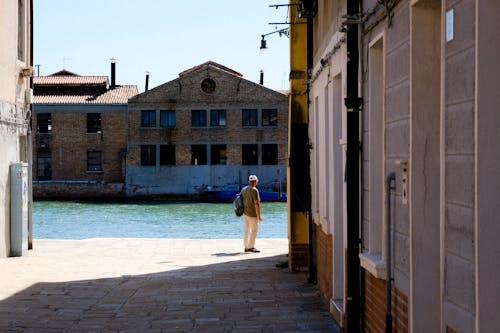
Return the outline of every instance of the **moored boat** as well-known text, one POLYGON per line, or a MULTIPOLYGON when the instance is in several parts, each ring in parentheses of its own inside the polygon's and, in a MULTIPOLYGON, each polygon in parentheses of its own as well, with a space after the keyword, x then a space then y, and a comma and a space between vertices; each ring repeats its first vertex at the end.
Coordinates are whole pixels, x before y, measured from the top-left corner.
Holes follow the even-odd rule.
MULTIPOLYGON (((233 201, 236 196, 241 190, 239 184, 230 184, 222 186, 211 186, 207 185, 196 188, 201 193, 206 194, 208 198, 218 202, 229 202, 233 201)), ((258 187, 260 196, 261 202, 287 202, 287 197, 286 192, 276 191, 270 188, 264 187, 258 187)))

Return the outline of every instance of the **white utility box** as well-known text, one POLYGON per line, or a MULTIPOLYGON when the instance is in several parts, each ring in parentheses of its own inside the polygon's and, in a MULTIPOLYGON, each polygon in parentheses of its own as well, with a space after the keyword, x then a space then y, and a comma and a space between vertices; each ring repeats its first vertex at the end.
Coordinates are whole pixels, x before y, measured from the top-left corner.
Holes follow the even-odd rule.
POLYGON ((10 188, 11 200, 10 241, 10 256, 21 256, 27 253, 28 249, 28 200, 29 196, 28 179, 28 163, 15 163, 10 165, 10 188))

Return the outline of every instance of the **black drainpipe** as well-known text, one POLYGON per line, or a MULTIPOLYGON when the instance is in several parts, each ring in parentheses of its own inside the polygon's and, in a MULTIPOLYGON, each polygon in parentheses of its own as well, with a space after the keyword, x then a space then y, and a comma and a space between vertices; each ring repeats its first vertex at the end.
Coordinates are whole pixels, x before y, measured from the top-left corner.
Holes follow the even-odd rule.
MULTIPOLYGON (((29 186, 28 197, 28 228, 29 226, 28 235, 28 248, 29 250, 33 249, 33 240, 32 219, 33 197, 32 180, 33 176, 32 172, 33 166, 33 137, 32 126, 33 108, 33 104, 29 104, 30 113, 30 117, 27 131, 28 161, 28 182, 29 186)), ((29 7, 30 5, 30 18, 29 27, 30 43, 29 66, 33 66, 34 56, 33 46, 34 46, 33 36, 34 29, 33 4, 33 0, 30 0, 29 7)), ((30 78, 29 85, 32 94, 34 94, 33 74, 30 78)))
POLYGON ((386 333, 392 333, 392 303, 391 305, 392 297, 392 278, 391 269, 392 265, 391 246, 391 214, 392 216, 391 207, 391 190, 396 189, 392 185, 393 182, 395 182, 395 173, 390 173, 387 178, 386 199, 387 200, 386 205, 387 209, 386 210, 386 259, 387 263, 386 272, 386 333))
MULTIPOLYGON (((316 241, 316 229, 312 217, 312 211, 311 202, 309 199, 308 206, 308 222, 309 236, 308 240, 309 244, 309 256, 308 281, 311 283, 317 283, 317 267, 316 260, 317 256, 316 241)), ((313 17, 307 17, 307 81, 310 82, 311 78, 312 69, 313 63, 313 17)), ((307 87, 307 91, 308 109, 310 104, 310 85, 308 82, 307 87)), ((308 158, 308 163, 310 163, 310 158, 308 158)), ((309 154, 309 148, 308 150, 308 156, 309 154)))
MULTIPOLYGON (((345 104, 348 110, 347 115, 347 141, 346 164, 347 210, 347 301, 346 309, 347 323, 347 332, 352 333, 360 331, 360 308, 360 270, 359 256, 360 248, 360 213, 359 206, 360 184, 359 165, 360 161, 359 122, 359 115, 361 100, 358 93, 359 76, 359 33, 357 24, 346 26, 347 69, 346 78, 347 91, 346 93, 345 104)), ((347 17, 355 19, 359 17, 359 0, 347 0, 347 17)))

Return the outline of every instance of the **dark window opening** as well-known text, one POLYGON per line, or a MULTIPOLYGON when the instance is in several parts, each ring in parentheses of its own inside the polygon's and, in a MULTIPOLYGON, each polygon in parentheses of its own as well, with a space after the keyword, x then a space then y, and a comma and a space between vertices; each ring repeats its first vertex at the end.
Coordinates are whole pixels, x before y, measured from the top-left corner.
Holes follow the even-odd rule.
POLYGON ((25 34, 26 25, 25 12, 24 0, 18 0, 18 60, 25 62, 25 43, 26 39, 25 34))
POLYGON ((262 164, 265 165, 274 165, 278 164, 278 148, 276 144, 263 144, 262 147, 262 164))
POLYGON ((207 117, 206 110, 192 110, 192 127, 206 127, 207 125, 207 117))
POLYGON ((52 178, 51 158, 51 154, 50 150, 39 150, 37 153, 37 179, 40 180, 51 180, 52 178))
POLYGON ((156 164, 156 145, 141 145, 141 166, 155 166, 156 164))
POLYGON ((174 165, 176 164, 175 151, 175 145, 160 145, 160 165, 174 165))
POLYGON ((212 145, 211 148, 211 164, 214 165, 226 165, 227 163, 227 152, 226 145, 212 145))
POLYGON ((277 109, 262 109, 262 126, 266 126, 264 127, 271 126, 277 126, 278 122, 277 115, 277 109))
POLYGON ((87 113, 87 133, 101 133, 101 114, 99 113, 87 113))
POLYGON ((102 166, 102 152, 100 151, 88 151, 87 154, 87 171, 90 172, 101 172, 103 171, 102 166))
POLYGON ((156 111, 154 110, 142 110, 141 113, 141 127, 156 127, 156 111))
POLYGON ((46 133, 50 134, 52 130, 52 126, 51 113, 41 113, 37 114, 37 133, 46 133))
POLYGON ((207 163, 207 150, 206 145, 192 145, 191 148, 191 164, 194 165, 206 165, 207 163))
POLYGON ((242 146, 242 164, 245 165, 258 165, 258 145, 254 144, 245 144, 243 145, 242 146))
POLYGON ((176 120, 175 111, 173 110, 161 110, 160 113, 160 126, 163 127, 172 128, 176 126, 176 120))
POLYGON ((210 126, 213 127, 225 127, 226 125, 226 110, 211 110, 210 115, 210 126))
POLYGON ((245 127, 257 126, 258 124, 258 110, 256 109, 243 109, 242 112, 242 126, 245 127))

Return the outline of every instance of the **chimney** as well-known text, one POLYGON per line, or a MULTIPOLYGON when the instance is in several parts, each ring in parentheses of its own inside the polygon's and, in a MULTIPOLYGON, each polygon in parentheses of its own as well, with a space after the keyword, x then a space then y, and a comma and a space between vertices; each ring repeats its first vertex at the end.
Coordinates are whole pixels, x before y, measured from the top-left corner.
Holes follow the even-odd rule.
POLYGON ((264 75, 263 70, 260 70, 260 85, 263 85, 264 83, 264 75))
POLYGON ((147 70, 146 74, 145 83, 145 91, 148 91, 149 81, 149 73, 147 70))
POLYGON ((115 58, 111 58, 111 82, 110 89, 115 89, 116 85, 115 77, 116 71, 115 69, 116 65, 116 60, 115 58))

